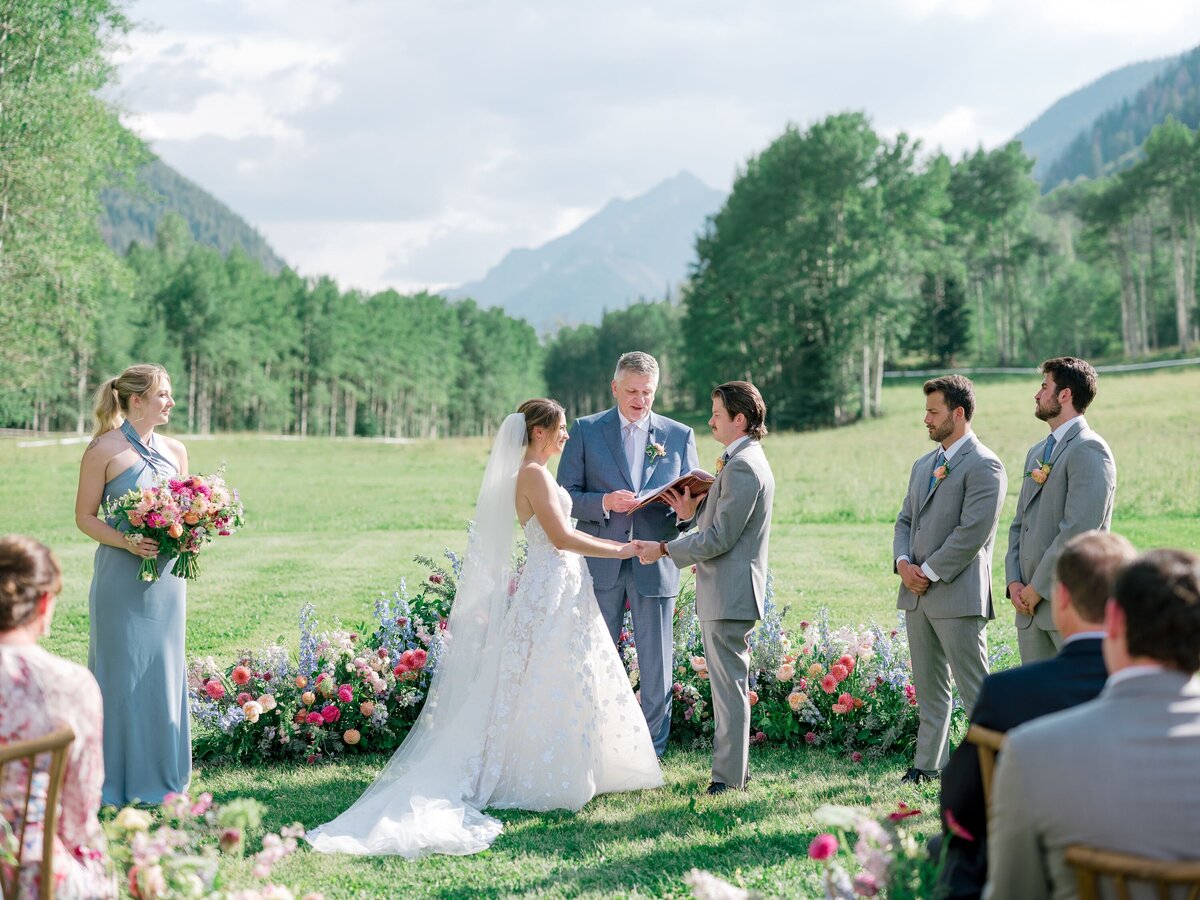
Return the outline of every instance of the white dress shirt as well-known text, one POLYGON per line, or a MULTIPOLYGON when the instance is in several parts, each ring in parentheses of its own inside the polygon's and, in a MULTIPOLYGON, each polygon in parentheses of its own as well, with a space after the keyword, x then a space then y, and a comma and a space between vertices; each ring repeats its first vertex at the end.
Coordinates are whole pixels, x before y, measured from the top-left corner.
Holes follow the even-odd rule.
MULTIPOLYGON (((969 431, 947 448, 943 448, 941 452, 945 455, 945 464, 948 468, 954 456, 971 436, 973 432, 969 431)), ((939 577, 926 562, 921 565, 921 570, 931 582, 941 581, 939 577)), ((897 567, 900 561, 910 561, 909 555, 902 555, 896 558, 897 567)))

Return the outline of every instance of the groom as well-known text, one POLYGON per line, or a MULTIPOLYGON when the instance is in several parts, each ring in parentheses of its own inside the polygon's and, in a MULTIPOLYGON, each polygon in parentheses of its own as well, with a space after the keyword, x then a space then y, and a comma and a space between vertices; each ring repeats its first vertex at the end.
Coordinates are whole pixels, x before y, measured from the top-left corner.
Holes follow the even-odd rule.
POLYGON ((668 543, 643 543, 638 556, 644 564, 659 564, 667 556, 676 567, 697 566, 696 612, 699 617, 711 686, 715 725, 712 778, 707 794, 720 794, 731 788, 743 789, 747 783, 750 716, 749 685, 749 635, 764 612, 769 532, 774 490, 773 473, 758 441, 766 434, 766 406, 758 390, 750 382, 734 381, 719 386, 712 391, 712 415, 708 423, 716 439, 727 448, 718 461, 716 480, 703 500, 696 502, 687 492, 671 501, 680 517, 694 518, 697 530, 668 543))
MULTIPOLYGON (((678 536, 679 524, 674 510, 657 502, 634 512, 637 494, 662 487, 698 466, 694 432, 688 426, 650 412, 659 380, 659 366, 651 355, 634 350, 619 357, 611 386, 616 407, 574 421, 558 467, 558 482, 570 493, 579 530, 591 535, 621 541, 642 539, 656 542, 678 536)), ((662 756, 669 736, 672 683, 674 601, 679 588, 679 570, 666 563, 642 567, 634 560, 587 557, 597 601, 614 643, 618 643, 627 603, 631 612, 640 681, 640 702, 657 755, 662 756)))

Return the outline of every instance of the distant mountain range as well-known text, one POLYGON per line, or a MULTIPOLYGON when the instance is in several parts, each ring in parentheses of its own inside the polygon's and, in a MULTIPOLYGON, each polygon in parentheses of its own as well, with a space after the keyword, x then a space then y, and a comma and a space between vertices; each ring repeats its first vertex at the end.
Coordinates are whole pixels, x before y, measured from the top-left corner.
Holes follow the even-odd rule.
POLYGON ((597 323, 606 309, 620 308, 640 298, 653 299, 665 297, 687 277, 696 238, 708 216, 715 214, 724 202, 726 194, 710 188, 689 172, 682 172, 634 198, 613 200, 573 231, 534 249, 518 249, 511 251, 481 279, 448 292, 451 297, 472 297, 483 306, 500 305, 511 315, 522 317, 545 332, 563 324, 597 323))
POLYGON ((1053 104, 1015 137, 1023 143, 1026 154, 1035 160, 1033 177, 1040 182, 1077 137, 1103 114, 1131 99, 1165 69, 1181 57, 1165 57, 1131 64, 1115 70, 1062 98, 1053 104))
POLYGON ((286 264, 253 227, 223 203, 160 160, 155 159, 143 167, 137 174, 137 188, 132 192, 119 187, 102 191, 101 235, 114 251, 125 254, 133 243, 153 245, 161 217, 169 211, 177 213, 187 222, 196 241, 215 248, 226 254, 236 246, 242 247, 248 255, 260 261, 269 272, 278 273, 286 264))
MULTIPOLYGON (((446 292, 451 297, 471 297, 484 306, 497 305, 546 332, 563 324, 598 323, 605 310, 620 308, 640 298, 658 299, 676 291, 688 276, 697 235, 727 197, 685 171, 631 199, 614 199, 573 231, 536 248, 512 250, 481 279, 446 292)), ((1179 56, 1147 61, 1121 67, 1057 101, 1016 136, 1035 160, 1034 174, 1045 191, 1074 178, 1100 176, 1131 162, 1152 127, 1171 114, 1192 128, 1200 127, 1200 52, 1200 47, 1179 56)), ((116 189, 105 191, 101 229, 110 246, 123 254, 132 242, 152 243, 161 216, 170 209, 186 219, 196 240, 226 252, 239 245, 274 273, 285 263, 244 218, 157 159, 138 174, 144 190, 134 194, 116 189)))

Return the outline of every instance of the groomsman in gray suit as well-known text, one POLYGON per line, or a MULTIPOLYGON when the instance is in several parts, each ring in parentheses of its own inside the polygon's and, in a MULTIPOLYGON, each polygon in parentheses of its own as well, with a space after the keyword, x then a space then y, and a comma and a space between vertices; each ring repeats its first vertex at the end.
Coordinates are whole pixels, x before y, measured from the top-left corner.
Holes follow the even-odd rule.
POLYGON ((751 383, 738 381, 720 385, 712 392, 712 415, 708 423, 716 439, 727 447, 718 462, 716 479, 706 496, 697 503, 687 491, 671 500, 681 518, 694 518, 698 530, 671 541, 644 544, 639 556, 649 566, 667 558, 677 567, 696 565, 696 610, 700 623, 711 687, 715 723, 712 775, 707 794, 720 794, 731 788, 743 789, 749 777, 748 768, 750 712, 749 693, 749 635, 764 612, 770 523, 774 491, 773 473, 759 443, 765 433, 766 406, 758 390, 751 383))
POLYGON ((1048 424, 1051 434, 1046 440, 1031 447, 1026 456, 1023 481, 1009 535, 1005 565, 1008 596, 1014 607, 1022 664, 1054 657, 1063 643, 1062 635, 1055 629, 1049 603, 1041 602, 1050 595, 1055 561, 1063 546, 1074 536, 1090 530, 1110 531, 1116 484, 1116 467, 1112 452, 1104 440, 1088 426, 1083 414, 1097 394, 1097 374, 1085 360, 1062 356, 1042 363, 1043 380, 1035 398, 1035 416, 1048 424))
MULTIPOLYGON (((575 420, 557 470, 557 480, 570 494, 579 529, 587 534, 624 542, 632 538, 657 541, 677 536, 681 530, 675 511, 657 502, 634 512, 638 494, 658 489, 698 466, 694 432, 691 428, 651 411, 659 379, 659 366, 651 355, 634 350, 619 357, 611 387, 617 405, 607 411, 575 420)), ((640 680, 640 702, 657 754, 661 757, 668 741, 671 714, 674 602, 679 589, 679 570, 667 564, 640 567, 635 560, 587 558, 597 601, 614 643, 618 643, 626 606, 630 607, 640 680)))
POLYGON ((952 707, 951 674, 969 716, 988 671, 986 625, 994 616, 991 586, 992 549, 1007 485, 1006 471, 997 456, 977 439, 970 427, 976 405, 972 382, 959 374, 927 380, 923 387, 926 398, 925 427, 937 447, 916 461, 894 529, 894 571, 902 578, 896 607, 904 610, 919 716, 915 761, 902 780, 917 783, 935 777, 948 762, 948 739, 952 707))
MULTIPOLYGON (((982 896, 996 900, 1036 900, 1077 897, 1076 875, 1064 861, 1065 848, 1075 843, 1163 860, 1196 860, 1200 846, 1200 684, 1194 676, 1200 668, 1200 557, 1180 550, 1155 550, 1138 557, 1118 574, 1114 594, 1106 606, 1103 651, 1110 677, 1099 697, 1072 709, 1036 719, 1009 732, 995 775, 989 846, 989 882, 982 896)), ((1131 884, 1131 898, 1156 897, 1154 889, 1144 882, 1131 884)))

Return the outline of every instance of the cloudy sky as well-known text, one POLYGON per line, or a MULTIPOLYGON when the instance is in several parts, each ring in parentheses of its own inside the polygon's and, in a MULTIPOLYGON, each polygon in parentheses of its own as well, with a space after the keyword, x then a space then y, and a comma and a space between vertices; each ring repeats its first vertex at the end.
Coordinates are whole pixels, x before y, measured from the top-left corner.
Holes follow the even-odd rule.
POLYGON ((687 0, 579 2, 560 0, 131 0, 128 10, 138 26, 118 58, 125 118, 167 162, 245 216, 303 274, 331 274, 345 287, 441 287, 479 278, 512 247, 537 245, 572 228, 612 198, 634 196, 686 168, 714 187, 728 189, 738 167, 792 121, 803 125, 834 111, 865 109, 881 132, 907 131, 954 154, 1007 140, 1058 98, 1123 64, 1187 50, 1200 42, 1193 0, 859 0, 687 0))

